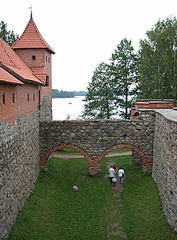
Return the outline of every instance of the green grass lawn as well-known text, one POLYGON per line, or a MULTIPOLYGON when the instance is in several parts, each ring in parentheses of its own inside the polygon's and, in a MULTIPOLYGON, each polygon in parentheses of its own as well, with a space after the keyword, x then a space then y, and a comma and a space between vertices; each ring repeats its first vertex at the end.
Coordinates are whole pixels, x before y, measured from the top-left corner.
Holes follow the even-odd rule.
POLYGON ((150 174, 144 173, 139 169, 131 165, 131 156, 121 156, 105 158, 102 165, 102 175, 95 177, 88 176, 88 166, 87 162, 84 158, 74 159, 69 159, 51 158, 48 164, 49 168, 47 172, 41 172, 37 181, 35 190, 27 202, 22 212, 20 212, 17 222, 8 239, 11 240, 102 240, 126 239, 127 234, 129 240, 137 240, 141 239, 150 240, 173 240, 177 239, 177 235, 173 233, 164 218, 161 208, 161 203, 158 195, 157 188, 150 174), (107 173, 107 166, 115 162, 118 167, 122 166, 125 170, 126 174, 126 179, 123 192, 118 196, 118 191, 111 187, 109 180, 105 176, 107 173), (79 188, 79 192, 72 192, 72 186, 76 184, 79 188))

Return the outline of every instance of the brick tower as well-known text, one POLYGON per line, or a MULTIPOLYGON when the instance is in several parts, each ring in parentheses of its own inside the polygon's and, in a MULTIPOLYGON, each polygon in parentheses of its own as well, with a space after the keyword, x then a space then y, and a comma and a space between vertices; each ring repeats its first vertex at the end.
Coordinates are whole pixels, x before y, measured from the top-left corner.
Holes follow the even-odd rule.
POLYGON ((23 33, 19 39, 13 44, 12 48, 21 59, 29 66, 33 73, 35 77, 36 77, 41 81, 43 82, 45 86, 40 86, 39 89, 38 99, 40 104, 39 103, 39 108, 41 111, 41 107, 44 106, 44 97, 48 96, 51 103, 52 101, 52 56, 55 52, 53 50, 44 39, 40 33, 34 21, 32 15, 32 11, 31 14, 30 19, 23 33))

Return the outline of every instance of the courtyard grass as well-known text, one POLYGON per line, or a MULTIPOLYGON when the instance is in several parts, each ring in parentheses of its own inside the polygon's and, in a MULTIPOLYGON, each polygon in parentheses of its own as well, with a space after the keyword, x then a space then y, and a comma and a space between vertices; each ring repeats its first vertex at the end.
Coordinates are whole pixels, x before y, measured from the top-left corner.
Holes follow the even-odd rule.
POLYGON ((27 201, 23 211, 19 213, 17 222, 8 238, 10 240, 100 240, 119 240, 123 239, 138 240, 142 239, 149 240, 173 240, 177 239, 177 235, 173 233, 163 216, 160 199, 159 198, 156 185, 150 174, 144 173, 138 168, 131 165, 131 156, 120 156, 105 158, 102 165, 102 175, 95 177, 88 176, 88 166, 87 162, 84 158, 72 159, 51 158, 48 164, 49 168, 47 172, 41 172, 37 181, 35 190, 27 201), (122 166, 125 170, 126 174, 126 179, 123 192, 117 197, 115 189, 110 186, 109 179, 105 178, 107 172, 107 166, 115 162, 118 167, 122 166), (72 186, 76 184, 79 188, 79 192, 72 192, 72 186))

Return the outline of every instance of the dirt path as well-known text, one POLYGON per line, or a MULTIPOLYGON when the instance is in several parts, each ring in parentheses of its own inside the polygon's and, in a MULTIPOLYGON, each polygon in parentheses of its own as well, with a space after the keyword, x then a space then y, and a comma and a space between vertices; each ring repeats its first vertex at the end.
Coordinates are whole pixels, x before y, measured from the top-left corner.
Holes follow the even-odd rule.
MULTIPOLYGON (((82 154, 78 153, 75 154, 71 153, 67 154, 69 153, 63 153, 55 152, 51 154, 51 156, 61 158, 84 158, 84 156, 82 154)), ((129 151, 130 152, 118 153, 109 153, 105 156, 107 157, 118 156, 125 155, 129 155, 133 154, 129 151)))
MULTIPOLYGON (((113 223, 108 226, 109 231, 108 235, 108 239, 111 239, 111 236, 118 236, 122 238, 122 239, 126 239, 128 238, 126 233, 124 232, 123 231, 121 226, 120 225, 122 214, 120 210, 118 209, 123 208, 123 204, 120 198, 120 193, 124 191, 124 188, 122 184, 120 184, 119 179, 117 175, 117 170, 115 175, 118 181, 117 182, 115 188, 113 185, 112 188, 114 191, 113 197, 114 197, 116 202, 117 202, 119 206, 116 210, 114 207, 114 204, 112 204, 112 212, 110 217, 113 221, 113 223), (117 215, 119 216, 119 221, 115 222, 114 221, 114 216, 117 215)), ((130 152, 126 152, 128 153, 123 153, 115 155, 112 156, 126 155, 130 155, 132 153, 130 152)), ((109 169, 110 165, 114 164, 112 163, 110 159, 107 163, 107 169, 109 169)))
MULTIPOLYGON (((112 211, 110 214, 110 219, 112 219, 112 223, 108 226, 108 239, 110 240, 111 238, 111 236, 118 236, 122 238, 122 239, 126 239, 128 238, 126 233, 124 232, 123 231, 121 226, 120 225, 122 215, 119 209, 123 207, 123 204, 120 198, 120 195, 123 190, 124 192, 124 187, 119 182, 119 178, 115 188, 112 185, 113 192, 114 190, 113 196, 116 202, 118 202, 119 206, 117 210, 116 208, 115 210, 113 202, 111 205, 112 205, 112 211), (120 219, 119 222, 114 222, 114 216, 117 215, 121 218, 120 219)), ((79 153, 74 153, 76 154, 70 153, 71 154, 66 153, 54 152, 51 156, 55 157, 68 159, 73 158, 84 158, 84 156, 83 155, 79 153)), ((117 153, 109 153, 105 156, 107 157, 116 156, 128 155, 131 155, 132 153, 130 150, 129 152, 117 153)), ((107 169, 109 169, 110 165, 112 165, 113 164, 111 160, 110 159, 107 163, 107 169)), ((116 177, 117 175, 117 170, 116 172, 116 177)), ((107 178, 107 176, 104 177, 107 178)))

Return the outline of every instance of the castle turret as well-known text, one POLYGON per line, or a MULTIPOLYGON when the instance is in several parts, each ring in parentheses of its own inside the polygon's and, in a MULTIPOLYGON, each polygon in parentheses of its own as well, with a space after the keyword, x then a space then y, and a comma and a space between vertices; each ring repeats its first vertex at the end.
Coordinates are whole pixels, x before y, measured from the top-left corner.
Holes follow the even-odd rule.
POLYGON ((49 100, 52 101, 52 56, 55 52, 53 50, 49 45, 44 39, 38 29, 32 17, 32 13, 29 21, 23 33, 19 39, 14 43, 12 47, 14 50, 18 55, 31 69, 35 77, 36 77, 41 81, 43 82, 45 86, 40 87, 39 92, 39 102, 43 102, 43 97, 47 96, 51 99, 49 100))

